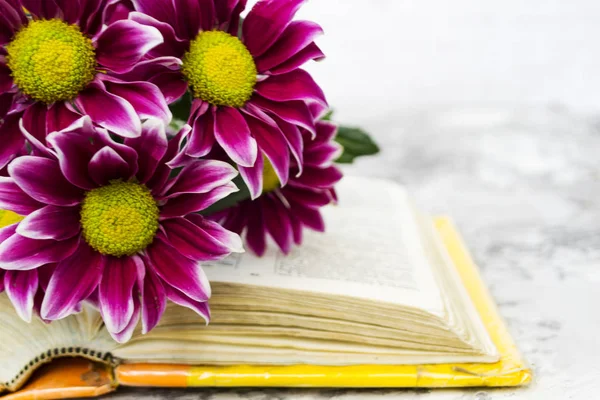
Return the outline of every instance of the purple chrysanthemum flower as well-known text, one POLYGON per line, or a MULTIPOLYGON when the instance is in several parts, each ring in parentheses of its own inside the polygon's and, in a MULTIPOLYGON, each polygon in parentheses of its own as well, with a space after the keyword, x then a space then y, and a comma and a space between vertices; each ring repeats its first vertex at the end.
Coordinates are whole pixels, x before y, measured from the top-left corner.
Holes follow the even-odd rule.
POLYGON ((298 159, 302 151, 300 127, 316 134, 309 106, 314 103, 321 111, 326 111, 327 105, 323 92, 310 75, 299 67, 309 61, 322 59, 324 55, 313 41, 323 31, 317 24, 307 21, 291 21, 304 0, 261 0, 247 15, 240 30, 240 13, 246 8, 246 0, 132 0, 137 12, 130 13, 130 19, 157 28, 164 36, 164 43, 150 51, 146 59, 125 78, 149 80, 159 86, 169 102, 180 99, 188 90, 194 98, 188 123, 193 127, 186 153, 193 157, 206 156, 216 142, 237 165, 254 198, 259 196, 262 189, 258 184, 262 169, 255 161, 265 156, 269 160, 282 184, 287 184, 291 157, 298 159))
POLYGON ((128 341, 141 315, 143 331, 147 332, 157 324, 166 304, 166 299, 195 310, 205 319, 209 319, 208 299, 210 295, 210 286, 198 262, 219 259, 233 252, 243 251, 239 236, 195 214, 237 190, 231 180, 238 174, 234 168, 222 161, 196 160, 187 164, 175 177, 169 163, 180 156, 180 146, 191 128, 187 126, 168 142, 162 121, 150 119, 143 124, 141 138, 127 138, 122 145, 112 140, 106 130, 95 127, 88 117, 83 117, 64 130, 52 133, 47 138, 49 148, 36 147, 38 156, 19 156, 8 165, 9 177, 0 177, 0 208, 25 216, 22 221, 0 230, 0 269, 4 270, 4 285, 16 309, 24 319, 31 319, 33 306, 38 303, 41 318, 48 320, 60 319, 76 311, 84 299, 94 299, 109 331, 119 342, 128 341), (44 291, 42 304, 34 300, 44 291))
MULTIPOLYGON (((241 234, 245 232, 245 240, 248 247, 259 256, 265 253, 267 241, 269 235, 286 255, 291 249, 292 244, 301 245, 303 228, 307 228, 321 232, 325 230, 324 222, 319 209, 324 206, 337 201, 334 186, 342 177, 341 171, 332 164, 341 152, 340 146, 332 140, 338 130, 334 124, 321 121, 316 124, 317 136, 313 141, 309 132, 303 131, 304 147, 302 156, 303 172, 298 177, 299 165, 292 165, 290 172, 290 178, 287 185, 282 187, 270 164, 265 165, 264 183, 265 193, 256 200, 245 200, 233 207, 218 213, 210 218, 220 221, 225 228, 241 234)), ((256 162, 262 167, 262 159, 256 162)))
POLYGON ((148 51, 164 42, 160 32, 152 27, 127 20, 128 10, 117 0, 0 0, 0 142, 0 168, 4 167, 16 154, 25 141, 19 131, 19 121, 22 117, 25 127, 29 129, 35 125, 42 125, 46 133, 63 129, 82 115, 89 115, 94 122, 116 134, 126 137, 138 137, 141 132, 140 118, 158 118, 167 123, 172 119, 166 102, 157 86, 147 82, 124 82, 109 75, 131 71, 148 51))

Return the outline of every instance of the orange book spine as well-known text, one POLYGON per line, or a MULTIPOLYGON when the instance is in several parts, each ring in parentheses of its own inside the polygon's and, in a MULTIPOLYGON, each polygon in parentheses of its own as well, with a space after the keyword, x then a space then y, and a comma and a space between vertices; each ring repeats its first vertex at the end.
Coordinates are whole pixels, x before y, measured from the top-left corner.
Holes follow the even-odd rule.
POLYGON ((18 391, 4 396, 1 400, 47 400, 73 398, 96 397, 114 391, 117 386, 111 366, 91 361, 81 358, 61 358, 54 361, 50 364, 44 366, 37 370, 25 386, 18 391))

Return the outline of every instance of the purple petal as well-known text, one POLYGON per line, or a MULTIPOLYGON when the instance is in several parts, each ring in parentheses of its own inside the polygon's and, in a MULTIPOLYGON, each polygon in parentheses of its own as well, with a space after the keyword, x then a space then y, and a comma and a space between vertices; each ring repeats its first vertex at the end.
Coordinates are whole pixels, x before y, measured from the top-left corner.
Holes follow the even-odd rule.
POLYGON ((7 43, 12 39, 14 35, 21 27, 27 23, 27 19, 22 9, 22 5, 14 0, 0 0, 0 45, 7 43))
POLYGON ((202 30, 209 31, 214 27, 215 21, 214 0, 179 0, 174 2, 175 11, 175 15, 178 21, 177 25, 179 35, 182 37, 193 38, 202 30))
POLYGON ((98 187, 89 176, 88 171, 88 166, 89 162, 93 156, 99 149, 95 134, 88 117, 78 120, 74 125, 73 130, 57 132, 48 136, 47 140, 56 151, 59 164, 64 175, 67 180, 78 187, 89 190, 98 187), (77 124, 89 124, 86 128, 77 124))
MULTIPOLYGON (((13 98, 12 103, 9 110, 8 109, 8 114, 17 115, 22 115, 23 112, 35 102, 30 99, 25 95, 18 91, 13 94, 13 98)), ((0 50, 1 52, 1 47, 0 50)))
MULTIPOLYGON (((164 22, 172 26, 177 26, 174 4, 172 1, 156 0, 132 0, 135 10, 148 15, 159 21, 164 22)), ((187 39, 193 38, 191 37, 187 39)))
POLYGON ((235 36, 240 36, 240 25, 243 21, 242 22, 241 14, 246 8, 247 0, 239 0, 238 4, 236 5, 231 14, 231 17, 228 24, 224 24, 224 28, 226 28, 228 33, 235 36))
POLYGON ((315 43, 311 43, 306 47, 285 62, 277 66, 272 68, 270 72, 272 75, 276 75, 285 74, 297 69, 305 64, 310 61, 319 61, 325 58, 325 55, 319 47, 315 43))
POLYGON ((292 21, 273 46, 264 54, 256 59, 256 65, 259 72, 265 72, 287 61, 313 42, 315 38, 323 33, 322 28, 316 23, 308 21, 292 21))
POLYGON ((105 25, 109 25, 119 20, 128 19, 129 16, 133 8, 130 4, 118 2, 113 2, 108 4, 104 11, 104 17, 103 17, 105 25))
POLYGON ((192 109, 197 108, 196 112, 192 114, 192 130, 189 144, 186 150, 187 154, 193 157, 202 157, 208 154, 212 148, 215 142, 214 129, 215 124, 214 123, 213 113, 209 111, 209 105, 201 100, 195 98, 192 109))
POLYGON ((139 117, 131 103, 120 97, 107 92, 107 91, 97 85, 89 85, 91 86, 79 93, 78 97, 75 99, 75 103, 83 113, 89 115, 93 121, 120 136, 125 137, 138 137, 141 133, 141 123, 139 117))
POLYGON ((12 178, 0 176, 0 209, 11 211, 21 215, 27 215, 44 206, 43 204, 33 199, 28 195, 16 184, 12 178))
POLYGON ((153 244, 147 248, 148 257, 151 261, 155 271, 162 280, 166 283, 165 288, 171 286, 179 290, 196 301, 205 301, 209 299, 211 294, 210 284, 200 265, 198 263, 187 258, 163 239, 159 236, 155 240, 153 244))
POLYGON ((4 118, 9 111, 13 108, 13 103, 15 98, 15 94, 10 92, 6 92, 4 93, 0 92, 0 119, 4 119, 4 118))
POLYGON ((286 141, 280 129, 279 129, 275 123, 275 127, 253 117, 247 118, 248 125, 253 133, 261 150, 270 161, 277 175, 282 186, 286 185, 289 177, 290 159, 290 155, 286 141))
POLYGON ((276 102, 269 100, 257 95, 251 100, 251 104, 255 105, 274 116, 276 116, 285 121, 303 128, 315 135, 316 133, 316 129, 313 118, 306 104, 302 101, 276 102))
POLYGON ((312 147, 305 157, 305 166, 312 166, 320 168, 325 168, 331 166, 334 162, 342 153, 343 149, 340 145, 335 142, 331 142, 325 143, 312 147))
POLYGON ((320 232, 324 232, 325 228, 325 224, 321 214, 318 209, 309 208, 304 206, 297 203, 292 203, 293 215, 300 220, 302 224, 316 231, 320 232))
POLYGON ((339 200, 338 201, 338 196, 336 190, 333 188, 329 188, 331 189, 327 189, 327 191, 330 196, 332 200, 332 203, 337 204, 338 204, 339 200))
POLYGON ((164 187, 172 173, 172 167, 169 166, 169 162, 179 157, 181 148, 184 141, 186 139, 189 132, 189 126, 185 124, 180 131, 172 138, 168 142, 167 150, 161 161, 158 165, 155 172, 151 178, 147 181, 146 186, 149 187, 154 195, 159 195, 164 191, 164 187))
POLYGON ((169 124, 172 118, 172 114, 162 93, 158 87, 151 83, 145 82, 122 82, 112 79, 103 81, 108 92, 124 99, 132 105, 141 119, 155 118, 161 120, 165 125, 169 124))
MULTIPOLYGON (((190 142, 188 140, 183 146, 183 148, 169 161, 164 165, 174 170, 181 167, 184 167, 196 161, 197 158, 190 156, 186 153, 186 149, 190 142)), ((180 132, 183 131, 185 136, 188 136, 191 131, 191 127, 186 124, 180 129, 180 132)), ((170 186, 170 182, 169 185, 164 185, 163 192, 165 191, 167 186, 170 186)))
POLYGON ((191 213, 202 211, 222 199, 239 190, 234 183, 228 183, 228 184, 218 187, 207 193, 193 194, 184 194, 168 200, 168 202, 162 207, 160 215, 162 219, 165 219, 185 216, 191 213))
POLYGON ((319 208, 324 206, 330 204, 332 200, 330 196, 326 192, 315 190, 309 190, 288 186, 285 190, 285 197, 288 201, 300 204, 310 208, 319 208))
POLYGON ((334 139, 337 134, 338 129, 337 125, 331 122, 325 121, 319 121, 316 126, 317 130, 317 134, 316 141, 321 143, 330 142, 334 139))
POLYGON ((257 157, 255 165, 251 167, 247 167, 239 166, 239 171, 242 178, 246 184, 250 192, 251 198, 253 200, 257 199, 261 195, 263 186, 263 170, 264 166, 263 157, 257 157))
POLYGON ((254 165, 258 154, 256 141, 252 136, 246 120, 236 109, 229 107, 219 107, 214 114, 215 124, 214 129, 215 139, 228 155, 236 164, 247 167, 254 165))
POLYGON ((280 36, 302 4, 306 0, 264 0, 257 3, 245 19, 243 25, 243 39, 251 54, 256 57, 260 56, 268 50, 280 36))
MULTIPOLYGON (((164 41, 163 43, 153 48, 150 52, 153 57, 170 56, 182 57, 186 50, 189 43, 185 40, 178 38, 174 30, 173 25, 160 21, 149 15, 138 12, 132 12, 129 16, 130 20, 137 22, 141 24, 153 27, 159 30, 164 41)), ((199 31, 195 31, 196 33, 190 37, 195 37, 199 31)))
POLYGON ((315 120, 320 120, 323 118, 331 111, 328 105, 326 104, 312 102, 308 104, 308 106, 315 120))
POLYGON ((3 143, 0 147, 0 169, 7 165, 20 151, 23 147, 25 143, 25 140, 21 133, 19 126, 19 120, 21 116, 20 114, 13 114, 6 117, 3 122, 0 122, 0 139, 3 143))
POLYGON ((164 221, 162 225, 170 243, 175 248, 182 254, 192 260, 199 261, 211 261, 221 259, 233 252, 231 248, 216 240, 210 235, 198 226, 184 218, 177 218, 164 221))
POLYGON ((63 16, 62 11, 57 5, 54 0, 46 0, 42 1, 38 0, 20 0, 23 7, 27 9, 32 15, 38 19, 50 19, 59 17, 59 18, 63 16))
POLYGON ((96 58, 102 68, 106 68, 117 73, 125 73, 131 71, 138 61, 152 49, 164 42, 159 30, 153 27, 141 24, 131 20, 121 20, 114 23, 104 30, 97 39, 96 58))
POLYGON ((297 186, 309 188, 330 188, 341 179, 343 175, 341 171, 335 167, 331 167, 326 169, 318 168, 306 168, 302 175, 294 180, 294 185, 297 186))
POLYGON ((215 8, 217 19, 220 24, 224 24, 230 34, 237 36, 240 17, 240 13, 245 9, 247 0, 222 0, 215 2, 215 8))
POLYGON ((210 104, 200 99, 193 99, 191 106, 190 115, 188 119, 188 123, 189 123, 195 120, 196 118, 201 116, 205 114, 209 109, 210 108, 212 112, 212 109, 217 106, 210 106, 210 104))
POLYGON ((136 150, 124 144, 122 144, 114 140, 106 130, 102 129, 98 129, 94 131, 93 139, 97 148, 107 146, 115 150, 127 163, 129 167, 127 176, 131 177, 137 174, 138 170, 138 155, 136 150))
POLYGON ((18 223, 13 223, 13 224, 5 226, 3 226, 0 230, 0 244, 12 236, 16 233, 16 228, 18 227, 18 223))
MULTIPOLYGON (((7 24, 3 19, 0 12, 0 46, 2 46, 10 42, 11 40, 14 36, 14 29, 7 24)), ((1 3, 6 0, 0 0, 0 4, 1 3)))
POLYGON ((49 133, 61 130, 67 128, 82 116, 71 110, 69 103, 57 102, 50 106, 40 103, 35 103, 27 108, 20 123, 21 132, 30 143, 33 148, 34 155, 43 155, 47 157, 53 158, 51 150, 47 147, 46 138, 49 133))
MULTIPOLYGON (((0 12, 0 46, 2 46, 10 42, 13 37, 14 37, 14 33, 15 33, 13 28, 3 20, 3 18, 0 12)), ((6 0, 0 0, 0 4, 1 3, 6 0)))
POLYGON ((237 170, 225 162, 213 160, 197 160, 183 168, 177 177, 173 179, 173 183, 166 194, 167 198, 175 197, 182 194, 191 193, 206 193, 229 182, 238 175, 237 170))
MULTIPOLYGON (((3 93, 8 91, 12 88, 13 84, 13 80, 11 76, 11 72, 9 68, 4 64, 0 64, 0 93, 3 93)), ((2 6, 2 0, 0 0, 0 10, 2 6)))
POLYGON ((113 149, 107 146, 97 152, 92 158, 88 166, 88 171, 90 176, 99 186, 103 186, 109 184, 111 180, 119 179, 128 180, 131 176, 128 163, 113 149))
POLYGON ((97 129, 93 126, 89 117, 83 117, 64 130, 50 134, 47 138, 48 143, 50 143, 56 152, 62 173, 69 182, 78 187, 88 190, 94 189, 97 185, 90 177, 88 173, 88 166, 91 159, 101 148, 108 146, 115 150, 129 165, 129 174, 134 175, 137 171, 137 152, 133 149, 125 145, 118 143, 111 139, 110 135, 103 129, 97 129))
POLYGON ((38 289, 38 274, 36 270, 32 270, 30 271, 6 271, 4 278, 4 285, 8 296, 20 318, 29 323, 32 319, 34 300, 35 295, 38 289))
POLYGON ((48 107, 47 117, 47 133, 59 131, 66 128, 76 121, 78 119, 82 116, 78 114, 71 108, 70 103, 58 102, 48 107))
POLYGON ((303 172, 304 166, 304 142, 302 134, 298 127, 282 120, 275 116, 274 118, 282 132, 285 139, 290 149, 290 150, 296 161, 297 172, 296 176, 300 176, 303 172))
POLYGON ((163 73, 157 74, 150 78, 149 82, 157 86, 160 90, 165 98, 166 102, 170 104, 181 98, 186 93, 188 88, 188 84, 182 77, 181 72, 165 72, 163 73))
POLYGON ((81 1, 79 0, 74 1, 70 0, 52 0, 60 10, 60 13, 62 13, 62 20, 70 24, 77 24, 81 11, 81 1))
POLYGON ((210 319, 210 312, 209 303, 205 301, 197 301, 191 298, 180 291, 174 288, 166 286, 166 295, 172 302, 176 304, 190 309, 194 311, 200 315, 204 319, 207 324, 210 319))
MULTIPOLYGON (((182 64, 182 59, 171 55, 167 56, 160 56, 156 57, 151 54, 155 52, 150 52, 147 57, 154 57, 156 58, 146 58, 138 63, 134 69, 128 73, 119 75, 120 79, 131 82, 138 81, 147 81, 156 75, 165 72, 180 72, 182 64)), ((184 52, 182 52, 180 57, 183 57, 184 52)))
POLYGON ((84 241, 80 241, 77 250, 68 258, 58 263, 55 271, 49 283, 41 308, 41 318, 49 320, 56 320, 61 319, 74 312, 78 304, 86 298, 95 290, 99 283, 104 269, 105 259, 102 255, 89 247, 84 241))
POLYGON ((266 98, 278 102, 284 102, 294 100, 300 100, 310 102, 316 102, 325 105, 328 103, 322 90, 308 73, 300 69, 297 69, 286 74, 271 76, 267 79, 258 83, 255 89, 257 93, 266 98))
POLYGON ((33 239, 44 240, 51 239, 60 241, 72 238, 80 232, 80 217, 77 208, 71 207, 60 207, 49 205, 30 214, 20 223, 17 229, 17 233, 22 236, 33 239))
POLYGON ((48 106, 42 103, 38 102, 28 107, 24 113, 22 119, 19 124, 22 133, 31 146, 34 154, 52 158, 52 154, 46 145, 46 137, 48 133, 47 123, 48 119, 48 106))
MULTIPOLYGON (((108 23, 104 21, 104 13, 106 10, 106 3, 101 0, 79 0, 82 7, 79 17, 79 25, 82 31, 87 33, 91 37, 95 37, 101 30, 104 25, 108 25, 108 23)), ((72 4, 72 2, 68 0, 62 0, 63 2, 67 1, 72 4)))
POLYGON ((302 224, 298 218, 293 214, 290 214, 290 219, 292 227, 294 244, 295 243, 297 245, 301 245, 303 238, 303 228, 302 224))
POLYGON ((264 199, 258 199, 257 202, 258 206, 248 212, 248 226, 246 234, 246 241, 248 246, 256 255, 260 256, 264 255, 266 248, 266 229, 264 217, 265 212, 263 207, 264 199))
POLYGON ((269 196, 264 199, 264 203, 268 212, 264 212, 264 219, 267 230, 276 243, 285 254, 289 253, 293 238, 293 233, 289 213, 281 201, 272 199, 274 198, 269 196))
POLYGON ((142 301, 142 332, 143 334, 147 333, 157 325, 166 308, 167 299, 165 290, 159 278, 151 268, 148 268, 143 282, 142 301))
POLYGON ((39 240, 27 238, 18 234, 14 234, 0 244, 0 268, 7 270, 31 270, 50 263, 58 262, 70 256, 76 249, 80 238, 76 237, 64 241, 46 240, 39 240))
POLYGON ((69 183, 64 177, 60 169, 58 162, 50 159, 32 156, 22 156, 15 160, 10 164, 8 169, 10 175, 18 186, 26 193, 34 199, 42 203, 59 206, 73 206, 79 204, 83 198, 83 192, 69 183))
POLYGON ((56 263, 47 264, 40 267, 35 270, 38 272, 39 286, 45 293, 47 289, 48 284, 56 268, 56 263))
POLYGON ((137 176, 138 181, 143 184, 147 182, 152 177, 160 162, 167 152, 168 142, 165 130, 165 125, 159 121, 154 119, 148 119, 142 126, 142 135, 138 138, 126 139, 124 144, 136 150, 138 154, 138 162, 139 170, 137 176))
MULTIPOLYGON (((206 217, 211 219, 213 221, 218 221, 219 226, 227 230, 238 235, 242 234, 248 223, 248 216, 246 210, 251 206, 253 206, 257 203, 251 202, 244 202, 225 210, 214 213, 206 217)), ((186 217, 193 221, 193 215, 186 217)))
POLYGON ((138 323, 141 311, 140 301, 138 296, 133 296, 133 314, 125 328, 119 332, 113 332, 109 331, 114 340, 119 343, 125 343, 129 341, 133 335, 138 323))
POLYGON ((186 218, 201 229, 213 239, 217 241, 230 250, 228 251, 239 253, 244 252, 243 244, 239 235, 226 229, 219 224, 204 217, 198 214, 191 214, 186 218))
POLYGON ((109 332, 113 333, 122 331, 126 328, 132 317, 134 312, 133 290, 137 277, 137 272, 138 264, 142 264, 141 260, 138 256, 117 258, 115 257, 106 257, 104 268, 99 286, 99 304, 103 319, 109 332))

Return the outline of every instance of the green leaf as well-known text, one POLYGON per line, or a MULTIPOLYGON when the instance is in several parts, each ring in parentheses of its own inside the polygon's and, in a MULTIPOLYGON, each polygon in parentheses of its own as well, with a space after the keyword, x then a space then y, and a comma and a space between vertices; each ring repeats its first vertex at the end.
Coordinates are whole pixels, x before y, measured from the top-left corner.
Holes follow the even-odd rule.
POLYGON ((192 102, 192 98, 189 92, 186 92, 179 100, 169 105, 169 107, 173 115, 173 119, 187 122, 191 111, 192 102))
POLYGON ((329 110, 321 119, 325 121, 331 121, 333 117, 334 111, 335 110, 329 110))
POLYGON ((366 132, 359 128, 340 126, 338 133, 335 139, 338 143, 342 145, 344 151, 340 157, 336 161, 337 163, 348 164, 353 162, 358 157, 372 155, 379 153, 380 149, 377 145, 366 132))

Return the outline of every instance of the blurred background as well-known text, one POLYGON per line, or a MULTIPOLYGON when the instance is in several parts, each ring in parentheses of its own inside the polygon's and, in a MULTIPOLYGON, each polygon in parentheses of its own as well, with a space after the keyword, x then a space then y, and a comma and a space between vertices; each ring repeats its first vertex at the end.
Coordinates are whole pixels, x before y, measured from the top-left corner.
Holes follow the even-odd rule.
POLYGON ((525 105, 556 104, 583 110, 597 110, 600 106, 600 59, 598 41, 600 34, 600 2, 593 0, 509 0, 496 1, 463 0, 310 0, 300 11, 299 18, 316 20, 324 27, 325 34, 318 42, 328 57, 324 62, 310 67, 342 119, 360 121, 404 107, 459 105, 525 105))

